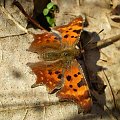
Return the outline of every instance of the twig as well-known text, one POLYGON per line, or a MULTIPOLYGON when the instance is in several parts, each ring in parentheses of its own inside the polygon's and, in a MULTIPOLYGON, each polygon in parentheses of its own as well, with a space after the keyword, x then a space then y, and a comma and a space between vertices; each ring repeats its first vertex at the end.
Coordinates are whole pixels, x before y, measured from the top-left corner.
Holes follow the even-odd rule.
MULTIPOLYGON (((21 36, 26 34, 28 33, 23 33, 19 34, 13 35, 8 35, 0 37, 1 38, 13 37, 17 36, 21 36)), ((28 32, 29 34, 29 31, 28 32)))
POLYGON ((117 35, 107 39, 101 40, 97 42, 94 44, 89 44, 86 49, 88 50, 95 49, 96 48, 101 49, 110 45, 114 43, 115 42, 119 41, 120 39, 120 34, 117 35))
POLYGON ((105 105, 106 111, 111 118, 111 120, 119 120, 115 115, 114 116, 112 112, 107 105, 105 105))
POLYGON ((17 6, 21 12, 25 15, 25 17, 37 27, 42 30, 48 31, 46 29, 39 25, 40 24, 36 22, 32 17, 27 14, 21 4, 16 0, 14 0, 13 3, 13 5, 17 6))
POLYGON ((16 24, 14 25, 17 25, 20 29, 26 33, 28 33, 28 30, 26 29, 17 22, 11 15, 4 7, 0 7, 0 10, 6 15, 8 15, 6 16, 16 24))
POLYGON ((5 7, 6 3, 5 5, 5 0, 3 2, 4 9, 5 7))
POLYGON ((23 120, 25 120, 28 112, 28 109, 27 109, 24 117, 23 120))

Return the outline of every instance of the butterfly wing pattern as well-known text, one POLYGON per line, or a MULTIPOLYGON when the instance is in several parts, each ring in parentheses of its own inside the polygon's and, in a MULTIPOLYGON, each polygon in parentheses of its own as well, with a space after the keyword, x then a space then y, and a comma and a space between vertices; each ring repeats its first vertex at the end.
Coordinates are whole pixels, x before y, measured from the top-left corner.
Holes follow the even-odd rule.
MULTIPOLYGON (((80 65, 75 58, 76 56, 75 50, 75 46, 79 39, 81 32, 83 28, 83 19, 80 15, 80 17, 76 18, 66 25, 55 27, 54 30, 60 33, 60 38, 59 35, 54 35, 57 33, 47 32, 40 34, 34 35, 34 40, 31 44, 29 50, 33 52, 36 52, 42 56, 44 61, 36 63, 28 63, 28 64, 37 77, 36 83, 31 86, 34 87, 41 85, 46 85, 50 93, 54 93, 57 92, 56 94, 59 98, 61 100, 68 100, 76 102, 82 109, 86 112, 90 110, 92 105, 92 100, 90 96, 90 93, 88 85, 81 67, 80 66, 80 65)), ((80 49, 77 53, 78 56, 80 52, 80 49)))
POLYGON ((45 86, 49 89, 48 90, 50 94, 53 90, 54 91, 55 88, 58 87, 61 82, 62 74, 62 68, 58 68, 57 65, 59 63, 49 64, 46 63, 44 65, 43 62, 40 62, 36 63, 29 63, 27 64, 31 67, 32 71, 36 74, 37 78, 36 82, 32 85, 32 89, 33 88, 40 85, 47 85, 45 86))
POLYGON ((82 110, 83 108, 85 112, 88 112, 91 108, 92 102, 90 97, 89 88, 86 81, 82 70, 79 64, 76 60, 74 60, 69 69, 66 70, 64 76, 64 84, 60 91, 57 94, 57 96, 61 99, 71 100, 76 102, 77 104, 81 106, 82 110))

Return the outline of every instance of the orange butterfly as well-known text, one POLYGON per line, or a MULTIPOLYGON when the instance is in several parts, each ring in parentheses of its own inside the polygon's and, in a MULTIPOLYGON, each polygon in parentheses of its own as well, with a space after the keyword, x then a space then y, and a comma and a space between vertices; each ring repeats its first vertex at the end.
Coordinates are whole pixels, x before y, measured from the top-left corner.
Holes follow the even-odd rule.
POLYGON ((83 19, 82 17, 78 17, 71 21, 69 24, 53 28, 55 29, 52 29, 58 32, 46 32, 42 34, 38 34, 34 35, 34 40, 31 45, 29 49, 30 51, 38 53, 44 61, 43 61, 36 63, 28 63, 28 64, 37 77, 36 83, 32 85, 32 88, 41 85, 45 84, 47 87, 50 93, 53 93, 57 92, 57 96, 62 100, 67 99, 67 100, 71 100, 77 103, 84 111, 88 111, 91 109, 92 103, 92 99, 91 99, 88 85, 86 81, 82 70, 79 63, 77 62, 76 57, 79 56, 81 51, 76 46, 79 40, 81 32, 83 28, 83 19))

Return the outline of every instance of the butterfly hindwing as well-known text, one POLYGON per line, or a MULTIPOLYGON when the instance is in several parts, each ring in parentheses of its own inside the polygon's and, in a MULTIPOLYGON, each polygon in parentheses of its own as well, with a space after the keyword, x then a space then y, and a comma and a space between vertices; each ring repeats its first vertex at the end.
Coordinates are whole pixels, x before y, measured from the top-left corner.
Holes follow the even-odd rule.
POLYGON ((92 101, 90 95, 89 88, 84 76, 83 72, 79 64, 75 59, 74 61, 71 65, 70 68, 67 69, 64 74, 64 85, 61 89, 57 94, 57 96, 61 99, 73 100, 75 102, 79 105, 86 111, 89 111, 92 105, 92 101))
POLYGON ((36 87, 40 85, 46 85, 46 86, 51 94, 52 91, 55 91, 53 90, 58 88, 56 87, 60 87, 62 81, 61 80, 63 76, 62 68, 57 67, 60 66, 57 64, 59 64, 58 62, 50 64, 41 62, 37 62, 39 63, 28 63, 28 65, 36 75, 37 77, 36 82, 32 85, 32 89, 34 87, 36 87))

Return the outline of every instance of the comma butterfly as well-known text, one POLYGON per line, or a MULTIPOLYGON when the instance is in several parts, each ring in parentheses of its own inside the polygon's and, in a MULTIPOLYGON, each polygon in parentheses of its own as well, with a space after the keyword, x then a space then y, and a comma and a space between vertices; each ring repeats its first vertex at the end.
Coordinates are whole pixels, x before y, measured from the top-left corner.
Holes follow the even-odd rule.
POLYGON ((28 63, 28 64, 37 77, 36 83, 32 85, 32 88, 37 86, 40 85, 46 85, 50 93, 56 93, 60 100, 70 100, 75 102, 85 111, 89 111, 91 108, 92 104, 92 100, 90 96, 90 93, 88 85, 83 73, 82 69, 77 61, 76 57, 80 55, 81 51, 76 46, 76 45, 79 41, 80 35, 83 28, 83 19, 80 15, 80 17, 76 18, 66 25, 55 27, 54 26, 53 30, 58 31, 56 32, 46 32, 42 34, 35 34, 34 36, 34 40, 31 45, 29 49, 29 50, 33 52, 37 52, 43 59, 43 61, 36 63, 28 63), (57 32, 59 33, 58 35, 57 32))

